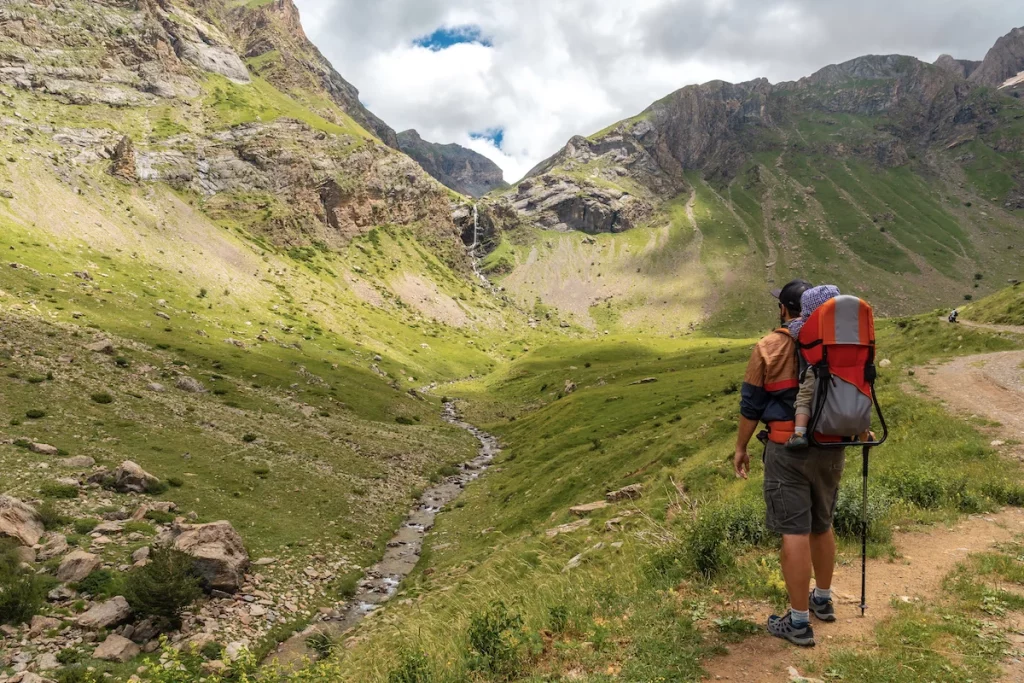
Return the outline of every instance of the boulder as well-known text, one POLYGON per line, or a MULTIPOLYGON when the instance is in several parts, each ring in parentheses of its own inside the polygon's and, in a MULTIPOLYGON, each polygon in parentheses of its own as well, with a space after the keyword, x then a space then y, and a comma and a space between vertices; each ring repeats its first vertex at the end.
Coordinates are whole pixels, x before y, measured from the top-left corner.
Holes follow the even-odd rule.
POLYGON ((19 564, 31 565, 37 561, 37 553, 33 548, 26 546, 20 546, 15 549, 15 555, 19 564))
POLYGON ((60 460, 59 464, 64 467, 73 468, 90 468, 95 465, 95 461, 92 457, 86 456, 74 456, 60 460))
POLYGON ((7 683, 55 683, 50 679, 44 678, 34 673, 26 671, 22 671, 7 679, 7 683))
POLYGON ((111 174, 124 180, 132 181, 137 180, 136 159, 136 155, 133 143, 130 137, 126 135, 121 138, 111 155, 112 162, 110 169, 111 174))
POLYGON ((116 348, 112 342, 108 340, 99 340, 95 342, 85 346, 86 350, 98 353, 102 353, 108 355, 112 355, 116 352, 116 348))
POLYGON ((17 499, 6 495, 0 495, 0 537, 11 537, 23 545, 30 546, 36 545, 45 530, 42 522, 35 510, 31 507, 17 499))
POLYGON ((87 611, 78 617, 77 622, 81 627, 96 630, 107 628, 122 623, 130 618, 132 611, 126 599, 120 596, 116 596, 102 603, 95 604, 87 611))
POLYGON ((194 559, 194 566, 202 578, 205 588, 233 593, 242 585, 245 572, 249 565, 249 556, 237 531, 226 521, 218 521, 207 524, 195 525, 184 524, 176 525, 161 539, 176 549, 191 555, 194 559))
POLYGON ((58 448, 48 444, 38 443, 29 443, 29 450, 35 453, 45 455, 51 455, 49 456, 57 455, 59 451, 58 448))
POLYGON ((112 634, 94 651, 93 658, 107 661, 126 662, 141 654, 141 648, 130 640, 117 635, 112 634))
POLYGON ((175 384, 176 387, 181 390, 190 393, 201 393, 205 392, 205 388, 202 383, 191 377, 183 376, 178 378, 175 384))
POLYGON ((124 461, 112 474, 113 482, 109 485, 118 492, 127 493, 127 492, 144 493, 155 487, 159 483, 159 479, 145 471, 138 465, 131 461, 124 461))
POLYGON ((608 503, 603 500, 601 501, 597 501, 592 503, 574 506, 569 509, 570 513, 583 517, 591 513, 608 507, 608 503))
POLYGON ((65 553, 68 549, 68 544, 65 536, 57 533, 51 533, 46 536, 45 542, 39 549, 37 553, 37 560, 44 561, 57 557, 65 553))
POLYGON ((616 491, 610 492, 606 494, 606 500, 610 503, 614 503, 626 500, 633 500, 641 498, 643 486, 639 483, 630 485, 616 491))
POLYGON ((62 583, 73 583, 82 580, 101 565, 101 561, 99 557, 93 554, 80 550, 76 550, 65 557, 58 568, 56 575, 57 579, 62 583))
POLYGON ((150 557, 150 546, 144 546, 137 549, 131 554, 131 558, 133 562, 137 563, 146 560, 150 557))
POLYGON ((53 653, 45 653, 36 658, 36 668, 40 671, 52 671, 60 668, 61 664, 53 653))
POLYGON ((555 537, 561 534, 573 532, 589 525, 593 521, 589 518, 585 518, 573 522, 561 525, 546 531, 546 535, 549 537, 555 537))
POLYGON ((37 615, 32 617, 29 630, 29 636, 32 637, 38 636, 46 632, 60 627, 61 621, 55 618, 37 615))

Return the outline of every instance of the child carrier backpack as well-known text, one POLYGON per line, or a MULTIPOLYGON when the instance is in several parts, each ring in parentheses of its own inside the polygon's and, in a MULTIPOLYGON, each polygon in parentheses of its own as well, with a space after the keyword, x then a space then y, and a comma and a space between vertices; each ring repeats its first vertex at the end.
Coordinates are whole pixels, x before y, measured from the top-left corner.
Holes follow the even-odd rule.
POLYGON ((869 446, 880 445, 887 437, 887 428, 875 392, 875 332, 872 307, 856 296, 837 296, 823 304, 806 320, 798 335, 800 354, 815 377, 815 388, 811 408, 812 414, 808 433, 813 444, 826 447, 869 446), (871 429, 872 412, 877 413, 882 429, 882 438, 878 440, 859 438, 871 429))

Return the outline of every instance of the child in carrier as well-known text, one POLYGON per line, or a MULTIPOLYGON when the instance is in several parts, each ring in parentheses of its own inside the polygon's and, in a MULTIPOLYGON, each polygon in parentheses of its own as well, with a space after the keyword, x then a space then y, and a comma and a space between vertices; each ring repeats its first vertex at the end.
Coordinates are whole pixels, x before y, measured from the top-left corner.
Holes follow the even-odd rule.
MULTIPOLYGON (((804 368, 803 374, 795 404, 796 410, 794 435, 786 442, 786 448, 790 450, 801 450, 809 447, 807 431, 812 414, 811 409, 815 384, 815 377, 810 368, 804 368)), ((833 285, 821 285, 810 289, 804 292, 801 297, 801 317, 792 322, 789 328, 791 336, 796 340, 801 329, 808 319, 822 304, 841 295, 839 289, 833 285)))

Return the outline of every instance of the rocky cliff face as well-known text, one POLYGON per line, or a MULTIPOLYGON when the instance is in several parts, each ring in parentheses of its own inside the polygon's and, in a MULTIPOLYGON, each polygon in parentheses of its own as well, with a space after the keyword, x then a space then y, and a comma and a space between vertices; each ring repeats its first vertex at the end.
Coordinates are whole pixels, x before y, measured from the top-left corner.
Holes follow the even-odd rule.
POLYGON ((480 154, 456 144, 440 144, 424 141, 415 130, 408 130, 397 135, 400 149, 420 164, 427 173, 446 186, 460 193, 474 197, 480 197, 495 189, 503 189, 509 187, 503 178, 502 170, 489 159, 480 154))
POLYGON ((1000 38, 989 51, 981 64, 970 76, 970 81, 983 85, 998 87, 1002 85, 1024 71, 1024 27, 1016 28, 1006 35, 1000 38))
POLYGON ((102 4, 57 0, 45 6, 16 0, 0 6, 0 85, 19 116, 26 144, 58 149, 52 157, 56 173, 66 178, 92 164, 110 166, 118 177, 145 182, 165 182, 204 198, 204 209, 215 217, 230 218, 284 246, 316 242, 335 246, 382 223, 410 225, 440 245, 457 245, 458 230, 451 221, 446 191, 405 155, 380 143, 371 134, 397 148, 397 135, 359 104, 355 89, 345 82, 306 39, 291 0, 278 0, 250 9, 215 0, 111 0, 102 4), (68 104, 79 105, 74 122, 64 125, 68 104))
POLYGON ((524 216, 542 226, 591 232, 615 232, 645 221, 663 201, 687 189, 686 173, 693 172, 708 180, 729 181, 758 153, 785 148, 787 139, 803 152, 864 159, 888 168, 908 164, 912 154, 940 146, 958 144, 998 125, 998 107, 976 97, 976 82, 1000 78, 1016 67, 1017 31, 994 47, 984 66, 943 56, 935 66, 904 55, 868 56, 824 68, 801 81, 772 85, 763 79, 735 85, 721 82, 686 87, 656 102, 644 112, 593 138, 573 137, 560 152, 538 165, 509 197, 524 216), (833 139, 793 140, 793 131, 810 118, 838 127, 833 139), (845 131, 831 116, 855 116, 882 120, 874 126, 845 131))

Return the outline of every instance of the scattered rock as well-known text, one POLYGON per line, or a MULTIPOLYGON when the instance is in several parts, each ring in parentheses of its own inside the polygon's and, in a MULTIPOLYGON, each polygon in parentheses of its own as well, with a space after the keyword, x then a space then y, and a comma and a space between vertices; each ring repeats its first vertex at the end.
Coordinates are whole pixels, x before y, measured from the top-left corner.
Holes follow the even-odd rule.
POLYGON ((652 377, 648 377, 630 383, 630 385, 640 385, 645 384, 656 383, 659 379, 652 377))
POLYGON ((0 197, 7 199, 13 199, 14 195, 12 191, 3 188, 0 192, 0 197))
POLYGON ((37 454, 53 456, 58 454, 59 449, 49 444, 37 443, 30 443, 28 449, 37 454))
POLYGON ((991 441, 990 446, 996 448, 1003 446, 1005 443, 1005 441, 1000 439, 996 439, 996 440, 991 441))
POLYGON ((154 382, 147 384, 147 389, 153 392, 160 393, 165 391, 165 386, 159 383, 154 382))
POLYGON ((121 596, 116 596, 104 602, 93 605, 90 609, 78 617, 77 623, 84 628, 97 630, 115 626, 128 620, 132 612, 131 608, 125 598, 121 596))
POLYGON ((171 318, 168 314, 161 311, 158 311, 154 314, 158 317, 165 320, 171 320, 171 318))
POLYGON ((51 590, 47 595, 47 600, 51 602, 61 602, 72 599, 76 596, 75 592, 65 586, 59 586, 51 590))
POLYGON ((49 533, 46 542, 37 552, 37 559, 40 561, 46 561, 64 554, 68 549, 68 544, 65 536, 57 533, 49 533))
POLYGON ((634 500, 640 498, 642 494, 642 484, 637 483, 625 487, 616 491, 610 492, 606 494, 606 501, 610 503, 614 503, 626 500, 634 500))
POLYGON ((26 546, 20 546, 15 549, 15 556, 19 564, 31 565, 35 563, 37 558, 36 552, 33 548, 26 546))
POLYGON ((101 561, 99 557, 93 554, 80 550, 76 550, 65 557, 58 568, 56 575, 57 579, 62 583, 73 583, 82 580, 101 565, 101 561))
POLYGON ((608 502, 604 500, 571 507, 569 510, 570 513, 583 517, 591 513, 608 507, 608 502))
POLYGON ((108 661, 126 662, 142 653, 139 646, 124 637, 112 634, 94 651, 93 658, 108 661))
POLYGON ((29 637, 38 636, 46 632, 60 627, 61 621, 55 618, 37 615, 31 618, 29 633, 29 637))
POLYGON ((110 173, 116 177, 129 181, 137 181, 136 157, 134 146, 130 137, 125 135, 120 140, 111 155, 112 163, 110 169, 110 173))
POLYGON ((0 537, 11 537, 23 545, 33 546, 38 543, 45 530, 41 520, 34 509, 16 498, 0 494, 0 537))
POLYGON ((891 360, 889 359, 884 359, 879 362, 879 367, 884 368, 891 366, 891 360))
POLYGON ((145 493, 160 483, 158 478, 148 473, 135 463, 131 461, 124 461, 113 473, 111 487, 115 490, 122 493, 132 492, 137 493, 145 493))
POLYGON ((276 562, 276 558, 262 557, 258 559, 253 563, 256 566, 265 566, 273 564, 276 562))
POLYGON ((194 564, 207 589, 215 589, 233 593, 242 585, 245 570, 249 567, 249 558, 240 536, 228 521, 218 521, 207 524, 197 525, 176 525, 160 540, 171 543, 173 547, 187 553, 195 558, 194 564))
POLYGON ((149 546, 144 546, 134 551, 131 556, 132 561, 136 563, 148 559, 151 551, 149 546))
POLYGON ((112 520, 103 522, 96 526, 93 530, 94 533, 106 534, 119 533, 123 532, 124 526, 123 521, 115 520, 112 520))
POLYGON ((85 346, 86 350, 107 355, 112 355, 116 352, 116 348, 112 342, 108 340, 99 340, 91 344, 85 346))
POLYGON ((92 457, 86 456, 72 456, 58 461, 61 466, 72 468, 90 468, 95 465, 95 461, 92 457))
POLYGON ((7 683, 55 683, 50 679, 44 678, 32 672, 22 671, 22 672, 14 674, 11 678, 7 679, 7 683))
POLYGON ((205 392, 205 388, 202 383, 191 377, 183 376, 178 378, 175 384, 176 387, 181 390, 190 393, 201 393, 205 392))
POLYGON ((546 535, 549 537, 555 537, 561 534, 574 532, 589 525, 593 521, 589 518, 585 518, 577 521, 561 525, 546 531, 546 535))
POLYGON ((55 670, 61 667, 61 665, 53 653, 45 653, 36 658, 36 668, 40 671, 50 671, 55 670))
POLYGON ((571 380, 566 379, 564 386, 564 393, 569 394, 573 393, 577 388, 577 384, 571 380))

